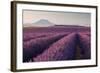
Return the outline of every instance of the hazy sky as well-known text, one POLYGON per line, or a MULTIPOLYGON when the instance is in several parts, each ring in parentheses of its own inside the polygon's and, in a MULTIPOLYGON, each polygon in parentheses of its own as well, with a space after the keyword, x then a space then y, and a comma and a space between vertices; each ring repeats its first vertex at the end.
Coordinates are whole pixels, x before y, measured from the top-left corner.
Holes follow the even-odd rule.
MULTIPOLYGON (((31 24, 36 22, 42 19, 45 19, 51 22, 52 23, 60 25, 58 24, 62 25, 60 24, 73 25, 79 25, 86 26, 90 26, 91 22, 90 24, 91 20, 91 14, 89 13, 82 13, 68 12, 59 12, 45 11, 37 11, 27 10, 23 10, 23 24, 24 26, 28 24, 27 23, 31 24)), ((33 25, 35 26, 34 23, 33 25)))

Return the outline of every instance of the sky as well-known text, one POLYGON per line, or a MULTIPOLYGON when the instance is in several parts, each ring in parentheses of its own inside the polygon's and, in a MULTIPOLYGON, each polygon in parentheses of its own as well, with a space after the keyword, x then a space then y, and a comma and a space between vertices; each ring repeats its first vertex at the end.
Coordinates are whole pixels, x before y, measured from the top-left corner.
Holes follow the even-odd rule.
MULTIPOLYGON (((91 14, 89 13, 83 13, 69 12, 61 12, 47 11, 41 11, 27 10, 23 10, 23 25, 26 26, 32 26, 30 25, 37 26, 33 23, 35 23, 42 19, 48 20, 49 22, 59 25, 75 25, 86 26, 90 26, 91 22, 91 14)), ((41 26, 46 26, 44 25, 38 25, 41 26)))

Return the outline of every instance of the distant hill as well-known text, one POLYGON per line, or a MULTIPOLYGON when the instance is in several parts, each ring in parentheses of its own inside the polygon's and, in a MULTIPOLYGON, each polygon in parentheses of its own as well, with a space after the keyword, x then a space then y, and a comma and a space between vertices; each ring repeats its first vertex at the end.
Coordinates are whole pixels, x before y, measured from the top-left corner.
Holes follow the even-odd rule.
POLYGON ((53 27, 51 26, 60 27, 90 27, 88 26, 84 26, 76 25, 72 25, 68 24, 70 25, 66 24, 55 24, 46 19, 41 19, 36 22, 32 23, 28 23, 24 24, 24 27, 51 27, 49 26, 53 27))
POLYGON ((45 19, 42 19, 38 21, 33 24, 44 25, 50 25, 54 24, 49 21, 45 19))
POLYGON ((55 25, 53 26, 60 27, 86 27, 88 26, 84 26, 74 25, 55 25))
POLYGON ((24 28, 25 27, 33 27, 31 26, 36 27, 45 27, 52 26, 56 25, 48 20, 44 19, 40 19, 40 20, 34 23, 28 24, 29 23, 25 24, 24 28))

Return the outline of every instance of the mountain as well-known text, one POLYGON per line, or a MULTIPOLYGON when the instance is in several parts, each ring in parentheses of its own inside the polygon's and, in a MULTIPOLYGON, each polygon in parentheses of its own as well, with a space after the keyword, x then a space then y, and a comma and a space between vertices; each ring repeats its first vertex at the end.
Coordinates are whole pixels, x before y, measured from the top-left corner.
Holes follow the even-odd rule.
POLYGON ((24 24, 24 27, 47 27, 51 26, 60 27, 88 27, 90 26, 85 26, 73 24, 74 25, 68 24, 70 25, 66 24, 55 24, 49 21, 50 20, 43 19, 41 19, 36 22, 32 23, 28 23, 24 24))
POLYGON ((87 27, 89 26, 85 26, 75 25, 55 25, 53 26, 60 27, 87 27))
POLYGON ((45 25, 49 25, 54 24, 49 21, 45 19, 42 19, 38 21, 33 24, 40 24, 45 25))
POLYGON ((43 27, 54 26, 54 23, 52 23, 48 20, 44 19, 40 19, 40 20, 34 23, 27 24, 29 23, 25 24, 25 27, 33 27, 31 26, 36 27, 43 27))

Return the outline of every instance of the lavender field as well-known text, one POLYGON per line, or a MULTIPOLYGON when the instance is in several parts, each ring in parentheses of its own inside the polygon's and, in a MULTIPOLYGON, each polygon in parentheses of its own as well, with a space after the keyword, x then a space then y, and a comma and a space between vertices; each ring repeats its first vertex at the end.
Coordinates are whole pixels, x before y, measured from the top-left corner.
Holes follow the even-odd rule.
POLYGON ((32 62, 49 61, 54 61, 69 60, 73 60, 90 59, 91 57, 91 32, 90 27, 82 26, 76 26, 68 25, 70 26, 66 25, 61 26, 63 25, 59 26, 54 25, 56 26, 44 27, 23 27, 23 61, 24 63, 28 62, 32 62))

